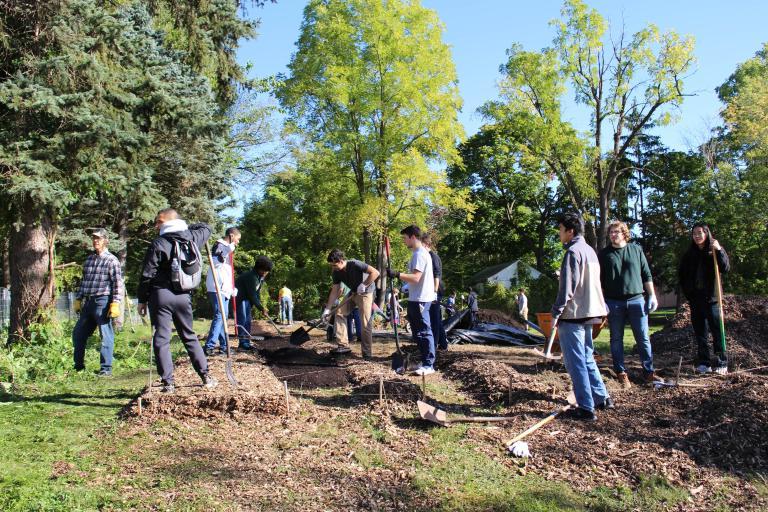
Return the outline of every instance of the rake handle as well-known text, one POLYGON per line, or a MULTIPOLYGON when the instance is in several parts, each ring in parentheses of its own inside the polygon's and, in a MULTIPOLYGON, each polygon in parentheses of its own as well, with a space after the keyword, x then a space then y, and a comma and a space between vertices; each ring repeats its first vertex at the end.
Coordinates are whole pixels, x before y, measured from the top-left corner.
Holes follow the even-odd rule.
POLYGON ((542 427, 553 420, 561 413, 565 411, 570 408, 570 405, 561 408, 551 413, 546 417, 530 427, 526 430, 504 444, 509 446, 523 439, 529 435, 542 427))

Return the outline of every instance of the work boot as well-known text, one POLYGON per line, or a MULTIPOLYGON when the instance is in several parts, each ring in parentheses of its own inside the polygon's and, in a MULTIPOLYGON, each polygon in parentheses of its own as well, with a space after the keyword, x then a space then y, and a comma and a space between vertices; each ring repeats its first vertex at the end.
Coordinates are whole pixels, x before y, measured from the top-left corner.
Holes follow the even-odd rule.
POLYGON ((582 421, 593 422, 597 420, 597 417, 595 413, 587 410, 580 407, 576 407, 567 410, 562 413, 563 417, 570 419, 578 420, 582 421))
POLYGON ((657 381, 660 380, 656 375, 655 372, 645 372, 644 375, 643 379, 645 384, 652 385, 657 381))
POLYGON ((212 390, 216 388, 218 384, 218 382, 215 378, 208 374, 206 374, 203 378, 203 386, 208 390, 212 390))
POLYGON ((632 385, 630 381, 626 372, 618 372, 617 377, 619 384, 622 389, 626 390, 631 389, 632 385))
POLYGON ((206 357, 211 357, 215 355, 215 353, 214 349, 209 348, 205 348, 204 351, 204 353, 206 357))
POLYGON ((598 405, 596 405, 596 409, 601 410, 611 410, 615 409, 615 404, 611 397, 610 396, 606 398, 604 402, 598 405))
POLYGON ((112 373, 111 370, 100 370, 98 373, 98 377, 103 378, 110 378, 112 377, 112 373))

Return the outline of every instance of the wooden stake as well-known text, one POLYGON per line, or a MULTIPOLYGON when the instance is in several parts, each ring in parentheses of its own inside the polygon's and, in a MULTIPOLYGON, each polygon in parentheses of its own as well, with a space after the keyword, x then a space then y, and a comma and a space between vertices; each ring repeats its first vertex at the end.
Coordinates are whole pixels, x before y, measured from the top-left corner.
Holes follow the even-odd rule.
POLYGON ((383 407, 384 403, 384 386, 383 377, 381 374, 379 377, 379 401, 380 407, 384 408, 383 407))
POLYGON ((422 399, 423 401, 426 397, 426 376, 424 375, 422 375, 422 399))
POLYGON ((679 361, 678 367, 676 373, 675 382, 676 386, 679 382, 679 377, 681 369, 683 358, 683 356, 680 356, 679 361))
POLYGON ((511 374, 510 374, 508 378, 508 405, 511 405, 512 401, 512 386, 513 378, 511 374))
POLYGON ((290 407, 289 400, 290 396, 289 391, 287 379, 283 381, 284 385, 285 398, 286 408, 286 415, 289 415, 290 411, 290 407))

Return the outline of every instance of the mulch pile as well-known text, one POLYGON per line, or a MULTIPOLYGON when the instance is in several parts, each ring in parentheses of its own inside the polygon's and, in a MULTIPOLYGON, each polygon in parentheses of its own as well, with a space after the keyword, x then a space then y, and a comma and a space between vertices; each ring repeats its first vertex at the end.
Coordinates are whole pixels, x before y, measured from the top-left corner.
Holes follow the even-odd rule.
POLYGON ((286 405, 283 386, 260 357, 248 354, 238 354, 234 360, 234 373, 240 385, 234 389, 228 382, 225 371, 225 361, 223 357, 209 358, 209 371, 219 382, 218 388, 206 391, 186 356, 176 362, 174 374, 176 392, 172 394, 160 393, 161 384, 157 381, 153 382, 151 390, 146 388, 139 397, 130 403, 125 414, 149 420, 159 417, 194 418, 213 418, 223 416, 235 419, 244 415, 279 415, 285 413, 286 405), (139 401, 141 401, 141 414, 139 410, 139 401))
POLYGON ((478 322, 491 323, 495 323, 507 325, 521 329, 525 328, 518 319, 508 314, 498 310, 486 309, 480 309, 477 314, 478 322))
MULTIPOLYGON (((729 360, 731 369, 747 368, 768 365, 768 297, 729 295, 724 297, 723 306, 725 320, 726 342, 729 360)), ((665 328, 651 335, 651 342, 655 354, 676 353, 693 357, 696 353, 696 344, 690 321, 690 310, 687 302, 665 328)))
POLYGON ((397 375, 380 364, 369 362, 361 362, 348 365, 347 370, 350 380, 355 387, 353 392, 356 397, 367 398, 366 402, 378 399, 380 388, 380 380, 383 379, 384 394, 386 399, 402 403, 412 403, 421 398, 421 388, 406 378, 397 375))

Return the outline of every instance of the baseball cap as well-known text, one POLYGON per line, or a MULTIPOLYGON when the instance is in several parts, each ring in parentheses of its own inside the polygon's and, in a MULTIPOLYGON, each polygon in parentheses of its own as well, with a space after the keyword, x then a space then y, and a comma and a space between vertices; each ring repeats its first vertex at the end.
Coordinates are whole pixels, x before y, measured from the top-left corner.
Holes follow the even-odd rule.
POLYGON ((99 228, 92 230, 91 235, 92 238, 98 237, 99 238, 107 238, 108 236, 107 231, 103 228, 99 228))

